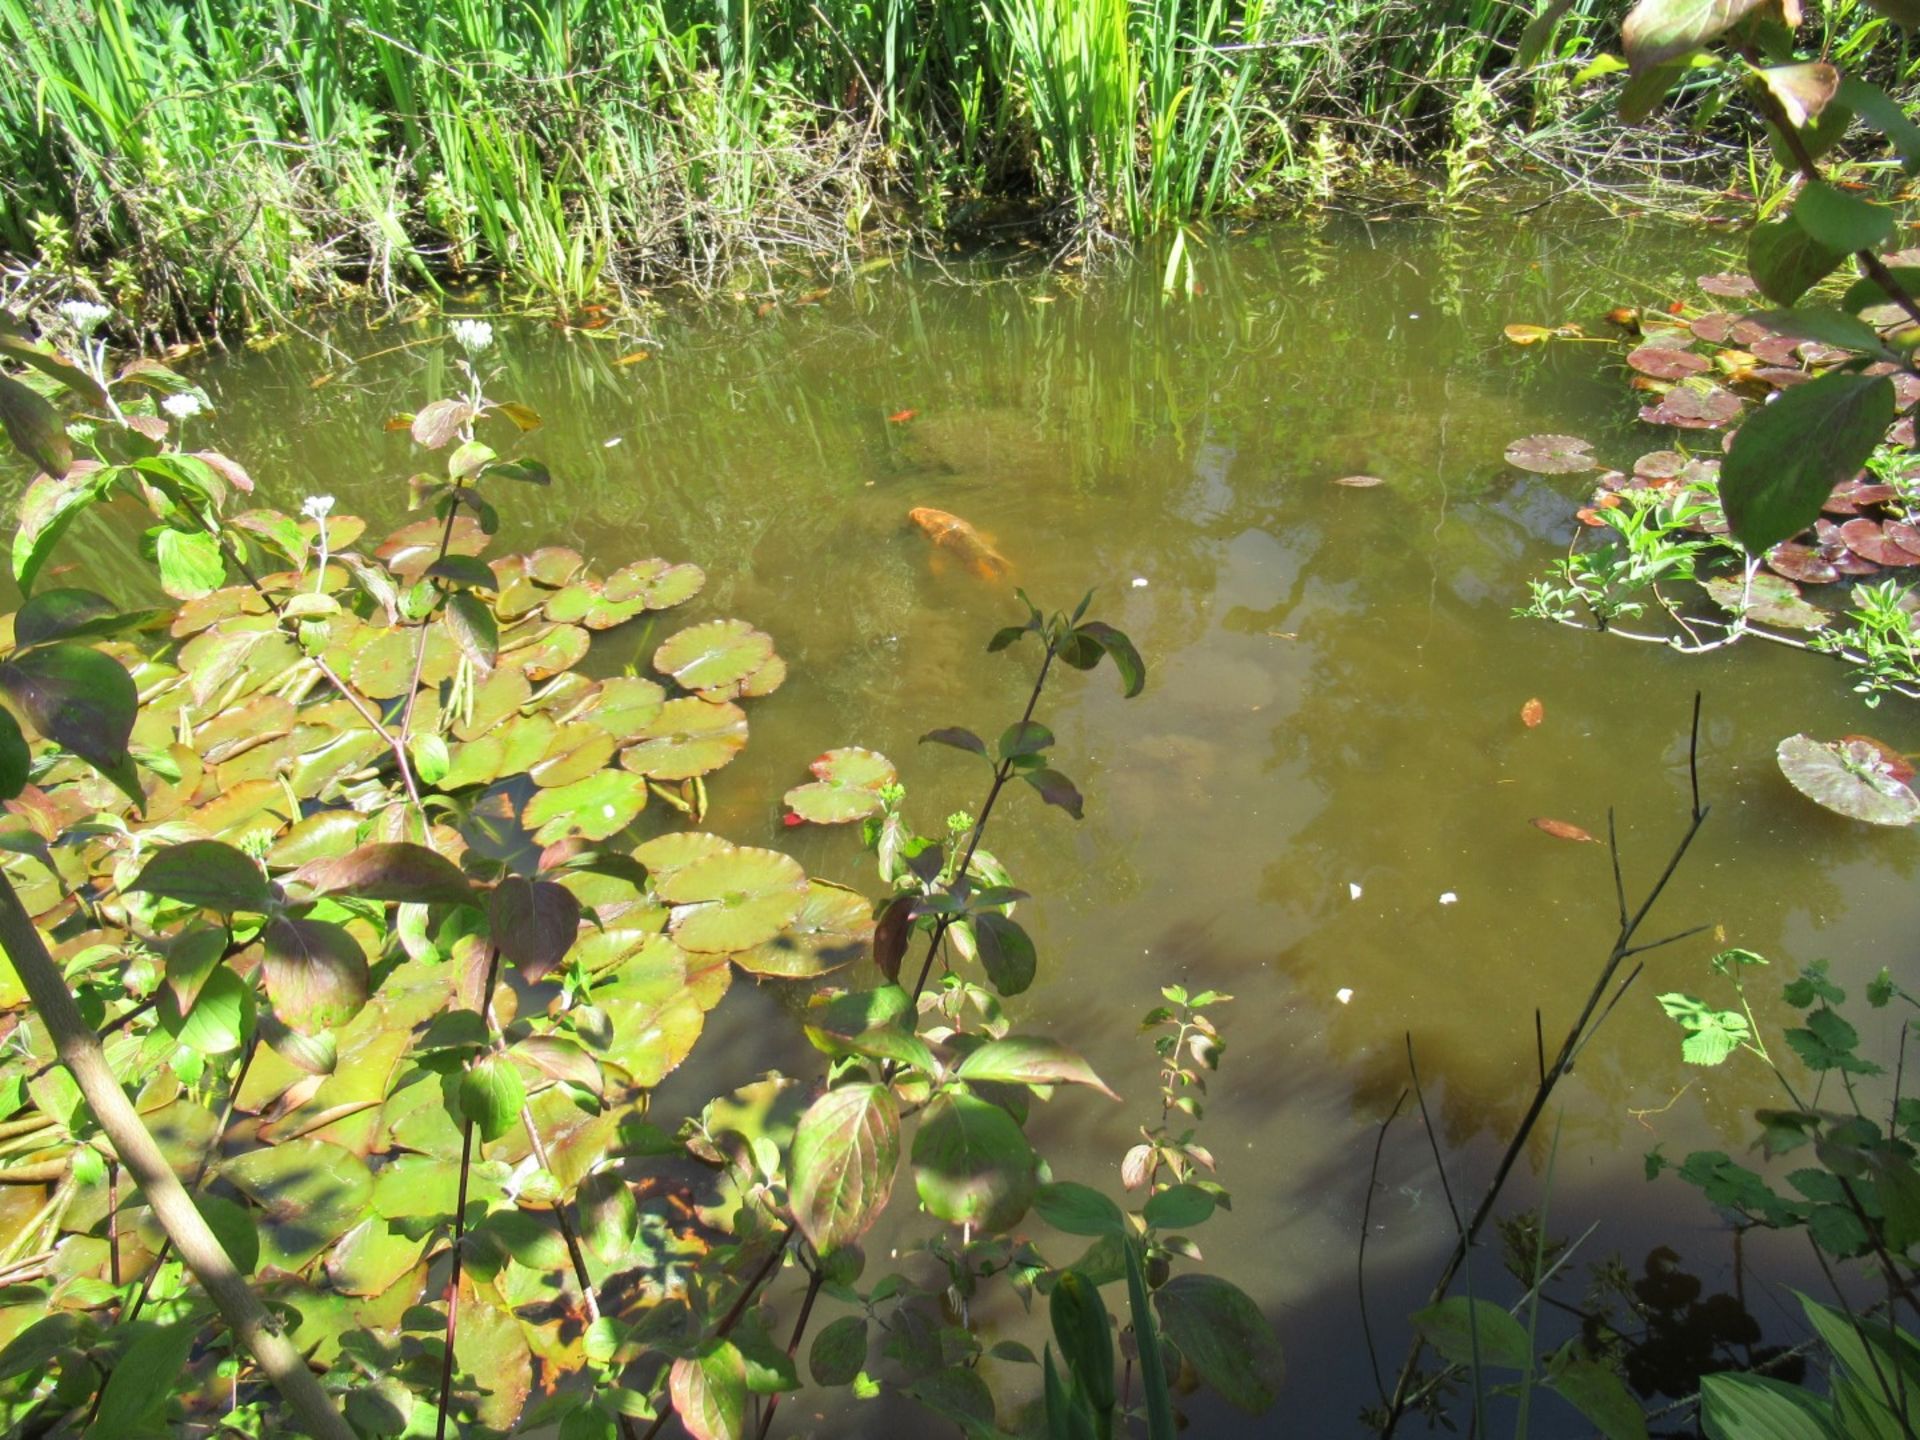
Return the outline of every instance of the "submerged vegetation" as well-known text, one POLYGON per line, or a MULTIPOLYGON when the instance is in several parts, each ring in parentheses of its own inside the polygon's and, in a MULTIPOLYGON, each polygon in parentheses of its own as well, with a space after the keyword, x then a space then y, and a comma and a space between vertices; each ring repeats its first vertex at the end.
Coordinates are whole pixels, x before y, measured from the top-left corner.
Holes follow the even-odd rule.
MULTIPOLYGON (((1435 162, 1451 200, 1504 163, 1538 164, 1552 132, 1567 138, 1557 163, 1588 171, 1626 157, 1598 133, 1612 81, 1595 57, 1614 42, 1615 15, 1597 0, 1547 5, 1534 23, 1522 7, 1483 0, 1359 5, 1348 0, 839 0, 720 5, 507 0, 53 0, 0 3, 0 245, 56 275, 83 273, 138 331, 259 323, 363 285, 379 295, 482 274, 561 314, 661 279, 766 286, 775 267, 794 259, 848 263, 890 232, 989 237, 1039 218, 1063 247, 1099 235, 1128 238, 1269 202, 1324 197, 1373 157, 1435 162), (1494 141, 1529 136, 1524 152, 1494 141)), ((1885 22, 1861 4, 1825 7, 1822 47, 1847 56, 1869 45, 1885 22)))

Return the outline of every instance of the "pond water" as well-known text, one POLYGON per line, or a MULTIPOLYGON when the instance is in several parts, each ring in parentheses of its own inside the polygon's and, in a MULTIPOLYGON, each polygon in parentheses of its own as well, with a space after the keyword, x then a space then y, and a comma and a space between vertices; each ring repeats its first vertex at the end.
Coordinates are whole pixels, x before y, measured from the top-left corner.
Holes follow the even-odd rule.
MULTIPOLYGON (((1712 235, 1549 208, 1466 225, 1351 219, 1216 238, 1196 253, 1196 294, 1164 298, 1157 256, 1088 280, 1009 265, 874 272, 814 302, 665 313, 638 343, 502 323, 494 395, 529 402, 548 422, 527 440, 556 483, 510 495, 509 540, 576 545, 603 571, 653 553, 707 567, 703 613, 740 615, 773 632, 793 678, 754 711, 752 745, 713 785, 711 829, 792 852, 814 873, 874 888, 848 832, 781 826, 779 796, 826 747, 867 744, 901 762, 920 829, 981 801, 974 761, 915 740, 939 724, 997 733, 1024 703, 1031 658, 983 653, 993 629, 1021 618, 1011 584, 1056 607, 1097 586, 1093 610, 1131 633, 1151 667, 1145 695, 1123 703, 1110 671, 1064 675, 1040 709, 1088 803, 1081 824, 1023 794, 998 814, 991 844, 1028 890, 1041 976, 1014 1013, 1082 1049, 1126 1101, 1060 1093, 1035 1126, 1058 1174, 1119 1192, 1118 1159, 1158 1110, 1153 1058, 1137 1024, 1167 982, 1225 990, 1226 1055, 1202 1130, 1236 1203, 1195 1234, 1208 1260, 1255 1295, 1280 1329, 1291 1374, 1280 1410, 1258 1426, 1201 1403, 1193 1435, 1348 1434, 1373 1390, 1356 1320, 1355 1255, 1377 1129, 1407 1084, 1410 1037, 1455 1195, 1476 1197, 1535 1085, 1535 1008, 1554 1049, 1611 943, 1614 905, 1605 849, 1547 837, 1528 820, 1549 815, 1601 833, 1614 807, 1632 890, 1651 882, 1686 823, 1688 707, 1705 691, 1700 779, 1714 812, 1649 933, 1705 923, 1779 963, 1831 957, 1843 985, 1908 959, 1920 912, 1912 834, 1874 833, 1814 810, 1781 781, 1771 755, 1782 735, 1871 729, 1902 750, 1920 748, 1912 711, 1864 712, 1827 661, 1757 647, 1702 661, 1511 618, 1526 585, 1567 543, 1583 479, 1521 475, 1501 461, 1508 440, 1540 430, 1583 434, 1616 464, 1670 439, 1635 422, 1616 347, 1562 342, 1522 350, 1500 339, 1503 323, 1579 321, 1599 335, 1609 306, 1693 295, 1692 275, 1726 266, 1712 235), (953 511, 991 537, 1013 567, 1004 583, 944 563, 905 517, 917 505, 953 511)), ((1654 995, 1701 985, 1712 934, 1655 953, 1563 1090, 1551 1222, 1569 1236, 1600 1220, 1575 1266, 1617 1253, 1635 1275, 1655 1244, 1775 1326, 1798 1251, 1735 1277, 1729 1237, 1696 1191, 1640 1177, 1644 1151, 1746 1146, 1750 1110, 1772 1100, 1755 1066, 1688 1073, 1654 995)), ((448 385, 438 321, 339 329, 207 367, 218 444, 248 464, 270 504, 328 492, 377 523, 400 520, 417 452, 380 422, 448 385)), ((1410 1104, 1385 1141, 1372 1206, 1367 1295, 1389 1380, 1452 1232, 1432 1155, 1410 1104)), ((809 1074, 807 1053, 770 999, 738 984, 655 1115, 773 1067, 809 1074)), ((1514 1208, 1538 1198, 1551 1124, 1512 1195, 1514 1208)), ((824 1433, 893 1433, 871 1408, 822 1422, 824 1433)), ((1871 1016, 1868 1053, 1891 1054, 1895 1020, 1871 1016)), ((1558 1410, 1535 1433, 1576 1433, 1558 1410)))

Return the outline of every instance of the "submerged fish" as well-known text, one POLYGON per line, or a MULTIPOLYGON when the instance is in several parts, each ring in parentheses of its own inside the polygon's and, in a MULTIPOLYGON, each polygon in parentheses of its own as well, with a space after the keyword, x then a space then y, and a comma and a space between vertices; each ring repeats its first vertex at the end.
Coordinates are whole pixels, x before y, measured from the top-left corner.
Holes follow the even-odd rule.
POLYGON ((939 548, 952 552, 975 574, 983 578, 997 579, 1009 573, 1011 566, 969 523, 945 511, 928 507, 916 507, 908 512, 908 519, 939 548))

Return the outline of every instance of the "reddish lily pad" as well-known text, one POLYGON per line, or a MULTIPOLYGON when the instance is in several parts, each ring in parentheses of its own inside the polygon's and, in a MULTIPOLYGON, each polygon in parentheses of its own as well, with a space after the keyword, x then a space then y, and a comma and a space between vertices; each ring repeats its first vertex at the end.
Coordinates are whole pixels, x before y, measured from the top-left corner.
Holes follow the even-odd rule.
POLYGON ((1823 628, 1832 616, 1800 598, 1798 589, 1789 579, 1762 571, 1753 577, 1750 594, 1741 576, 1722 576, 1706 580, 1702 586, 1721 608, 1732 614, 1740 614, 1744 600, 1748 619, 1778 627, 1809 630, 1823 628))
POLYGON ((1767 553, 1766 564, 1774 573, 1804 584, 1828 584, 1837 582, 1839 574, 1817 549, 1797 542, 1783 542, 1767 553))
POLYGON ((1752 278, 1746 275, 1728 272, 1699 276, 1696 282, 1702 290, 1709 294, 1724 298, 1746 298, 1757 294, 1758 287, 1752 278))
POLYGON ((1738 318, 1728 313, 1715 311, 1701 315, 1689 322, 1689 328, 1696 338, 1714 345, 1724 345, 1729 343, 1738 318))
POLYGON ((1908 757, 1887 743, 1870 736, 1859 734, 1850 734, 1842 737, 1842 742, 1860 742, 1873 748, 1885 763, 1892 778, 1901 783, 1908 784, 1915 778, 1916 770, 1908 757))
POLYGON ((667 701, 656 718, 638 730, 638 742, 621 752, 620 763, 625 768, 661 781, 683 780, 710 773, 729 763, 747 743, 748 729, 746 714, 730 702, 710 703, 695 697, 667 701))
POLYGON ((1886 759, 1874 745, 1861 740, 1821 742, 1801 733, 1781 741, 1776 755, 1783 774, 1802 794, 1835 813, 1871 824, 1894 827, 1909 826, 1920 820, 1920 797, 1905 783, 1897 779, 1886 759))
POLYGON ((1555 474, 1574 473, 1597 468, 1598 463, 1591 453, 1591 442, 1572 436, 1557 434, 1540 434, 1522 438, 1509 444, 1505 452, 1505 461, 1517 468, 1537 474, 1555 474))
POLYGON ((1914 554, 1886 535, 1880 522, 1869 518, 1862 517, 1849 520, 1839 527, 1839 538, 1856 554, 1881 566, 1900 567, 1920 565, 1920 554, 1914 554))
POLYGON ((783 799, 793 813, 815 824, 840 824, 860 820, 879 813, 883 806, 881 791, 898 780, 896 768, 884 755, 857 746, 827 751, 809 765, 817 781, 787 791, 783 799))
POLYGON ((1910 553, 1920 555, 1920 527, 1907 521, 1891 520, 1885 523, 1883 532, 1888 539, 1910 553))
POLYGON ((669 675, 688 691, 700 692, 726 689, 737 685, 771 659, 774 652, 772 638, 743 621, 730 619, 707 622, 678 632, 660 645, 653 658, 654 669, 669 675))
POLYGON ((738 952, 773 940, 800 912, 807 896, 807 877, 799 863, 778 852, 752 847, 739 847, 695 861, 667 875, 655 888, 661 899, 674 906, 669 929, 682 949, 698 952, 738 952))
POLYGON ((1687 468, 1688 458, 1674 450, 1664 449, 1642 454, 1634 463, 1633 472, 1636 476, 1657 482, 1676 478, 1687 468))
POLYGON ((748 973, 774 978, 808 978, 833 971, 862 957, 872 940, 875 924, 871 905, 858 893, 813 880, 800 911, 781 933, 760 945, 733 955, 733 962, 748 973))
POLYGON ((1628 354, 1626 363, 1633 369, 1656 379, 1673 381, 1700 374, 1711 368, 1711 362, 1704 356, 1696 352, 1663 345, 1646 345, 1628 354))
POLYGON ((1680 382, 1655 405, 1641 408, 1639 418, 1649 423, 1694 429, 1708 429, 1723 426, 1738 418, 1745 406, 1740 398, 1716 383, 1695 375, 1680 382))

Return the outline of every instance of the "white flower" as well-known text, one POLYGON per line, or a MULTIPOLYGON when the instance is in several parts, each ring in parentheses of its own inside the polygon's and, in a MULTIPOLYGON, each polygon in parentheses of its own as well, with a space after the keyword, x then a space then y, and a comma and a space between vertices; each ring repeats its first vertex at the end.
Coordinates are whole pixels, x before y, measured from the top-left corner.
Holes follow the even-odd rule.
POLYGON ((451 327, 452 337, 467 353, 470 358, 476 358, 490 347, 493 339, 493 331, 490 323, 482 320, 463 319, 454 321, 451 327))
POLYGON ((332 495, 306 496, 301 509, 302 514, 317 521, 323 521, 331 511, 335 503, 335 499, 332 495))
POLYGON ((177 421, 185 421, 202 413, 205 408, 200 397, 192 392, 182 392, 165 397, 160 403, 162 410, 177 421))
POLYGON ((94 302, 79 300, 71 300, 59 304, 58 311, 82 337, 87 337, 112 315, 110 307, 94 302))

